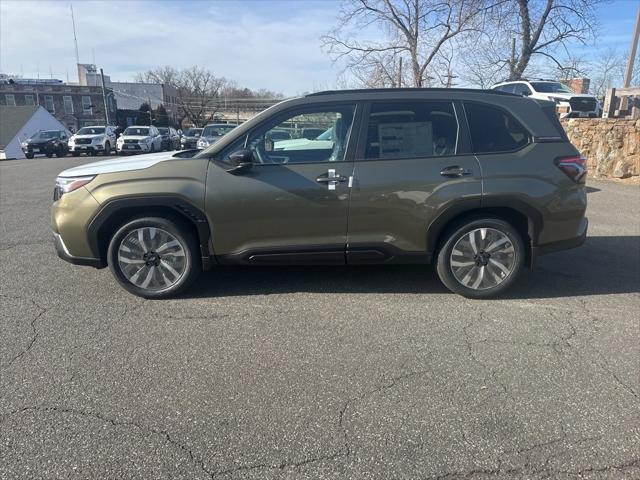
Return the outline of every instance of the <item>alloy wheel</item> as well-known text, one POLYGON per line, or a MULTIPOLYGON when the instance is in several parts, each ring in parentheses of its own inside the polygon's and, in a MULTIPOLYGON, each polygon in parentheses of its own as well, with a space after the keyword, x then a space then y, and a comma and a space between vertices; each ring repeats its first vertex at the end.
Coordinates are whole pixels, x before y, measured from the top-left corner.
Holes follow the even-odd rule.
POLYGON ((187 268, 187 263, 184 246, 174 235, 162 229, 155 227, 145 227, 135 229, 128 233, 121 242, 118 249, 118 265, 125 278, 134 285, 145 290, 156 291, 167 289, 174 285, 182 278, 187 268))
POLYGON ((503 232, 493 228, 477 228, 464 234, 455 244, 451 252, 450 259, 451 271, 458 282, 468 288, 475 290, 484 290, 495 287, 505 281, 515 269, 517 264, 517 256, 512 240, 503 232))

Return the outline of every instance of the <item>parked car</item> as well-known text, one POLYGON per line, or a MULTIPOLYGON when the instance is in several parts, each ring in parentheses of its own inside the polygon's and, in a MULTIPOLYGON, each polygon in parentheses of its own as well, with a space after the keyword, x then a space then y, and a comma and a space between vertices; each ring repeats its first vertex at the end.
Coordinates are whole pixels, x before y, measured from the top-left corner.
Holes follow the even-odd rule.
POLYGON ((197 148, 197 142, 202 133, 203 128, 191 128, 184 131, 181 138, 180 143, 183 150, 189 149, 193 149, 197 148))
POLYGON ((491 87, 492 89, 504 92, 545 100, 553 101, 556 105, 561 118, 568 118, 585 117, 594 118, 600 116, 598 101, 595 96, 587 94, 577 94, 567 86, 557 81, 545 80, 523 80, 519 81, 502 82, 491 87))
POLYGON ((93 126, 89 127, 83 127, 68 139, 68 146, 69 152, 74 156, 83 153, 101 153, 105 155, 110 155, 112 151, 116 146, 116 138, 115 127, 109 126, 93 126))
POLYGON ((43 154, 50 158, 55 154, 58 157, 66 156, 68 152, 67 142, 68 136, 67 132, 63 130, 43 130, 37 132, 21 143, 21 148, 27 159, 32 159, 37 154, 43 154))
POLYGON ((126 128, 122 134, 117 140, 117 153, 120 155, 131 153, 142 153, 160 151, 162 150, 162 138, 158 130, 155 126, 131 126, 126 128))
POLYGON ((197 142, 197 148, 203 149, 208 147, 219 140, 223 136, 234 129, 237 125, 229 124, 218 123, 216 124, 210 124, 205 126, 201 135, 197 142))
POLYGON ((290 131, 283 129, 273 129, 272 131, 268 132, 268 138, 272 139, 273 141, 290 140, 292 137, 290 131))
POLYGON ((170 127, 158 127, 158 130, 161 136, 161 150, 176 150, 180 149, 180 136, 174 128, 170 127))
POLYGON ((146 298, 165 298, 181 292, 195 281, 200 271, 216 265, 334 264, 339 265, 412 263, 435 264, 439 279, 452 291, 471 298, 487 298, 501 294, 512 285, 525 267, 533 267, 537 256, 583 244, 587 232, 585 179, 586 161, 570 142, 554 113, 554 103, 487 90, 447 89, 383 89, 321 92, 285 101, 259 114, 190 159, 182 153, 149 155, 129 161, 107 160, 65 170, 56 179, 52 217, 55 244, 58 255, 69 262, 108 268, 127 291, 146 298), (331 139, 279 151, 269 132, 297 122, 331 132, 331 139))

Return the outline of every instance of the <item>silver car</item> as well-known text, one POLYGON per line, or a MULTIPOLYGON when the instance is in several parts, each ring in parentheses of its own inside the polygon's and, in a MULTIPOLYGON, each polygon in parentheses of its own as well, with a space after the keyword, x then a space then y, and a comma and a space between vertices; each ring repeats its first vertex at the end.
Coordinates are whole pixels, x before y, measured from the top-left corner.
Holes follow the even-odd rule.
POLYGON ((210 124, 205 126, 199 139, 198 138, 197 147, 199 149, 203 149, 208 147, 214 143, 227 133, 234 129, 237 125, 229 124, 225 124, 217 123, 215 124, 210 124))

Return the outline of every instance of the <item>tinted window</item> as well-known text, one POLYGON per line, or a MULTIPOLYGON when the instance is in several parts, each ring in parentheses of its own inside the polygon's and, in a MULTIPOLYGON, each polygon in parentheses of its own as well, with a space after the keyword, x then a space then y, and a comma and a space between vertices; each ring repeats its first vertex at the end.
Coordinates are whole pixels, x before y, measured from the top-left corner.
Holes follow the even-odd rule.
POLYGON ((398 102, 396 103, 375 103, 371 105, 368 124, 365 157, 369 159, 406 158, 451 155, 455 153, 457 140, 458 126, 455 113, 451 102, 398 102))
POLYGON ((474 152, 479 153, 501 152, 512 151, 521 148, 529 142, 530 135, 522 125, 513 117, 501 109, 484 104, 465 102, 465 109, 468 119, 474 152))
POLYGON ((520 83, 515 83, 517 84, 513 84, 513 93, 517 94, 518 95, 529 95, 532 93, 528 86, 526 84, 520 83))
POLYGON ((354 117, 354 106, 350 105, 308 109, 293 112, 276 121, 260 127, 250 135, 247 146, 255 152, 258 163, 271 164, 321 162, 338 162, 344 160, 354 117), (328 138, 317 136, 310 139, 303 135, 309 128, 321 133, 330 130, 336 133, 328 138), (282 138, 281 132, 288 132, 288 137, 282 138))
POLYGON ((503 85, 496 88, 500 90, 500 91, 508 93, 514 93, 514 86, 513 84, 509 84, 507 85, 503 85))

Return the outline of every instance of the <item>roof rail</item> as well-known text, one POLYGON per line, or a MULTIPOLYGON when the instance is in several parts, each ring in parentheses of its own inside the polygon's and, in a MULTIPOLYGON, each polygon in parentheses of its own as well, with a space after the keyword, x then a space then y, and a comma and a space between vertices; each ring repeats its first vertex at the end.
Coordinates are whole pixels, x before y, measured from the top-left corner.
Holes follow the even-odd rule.
POLYGON ((316 92, 305 95, 305 97, 309 97, 339 94, 368 93, 380 93, 403 92, 452 92, 475 93, 479 93, 499 95, 512 95, 514 94, 488 89, 458 88, 443 88, 445 87, 433 88, 407 87, 403 87, 401 88, 382 88, 330 90, 316 92))

